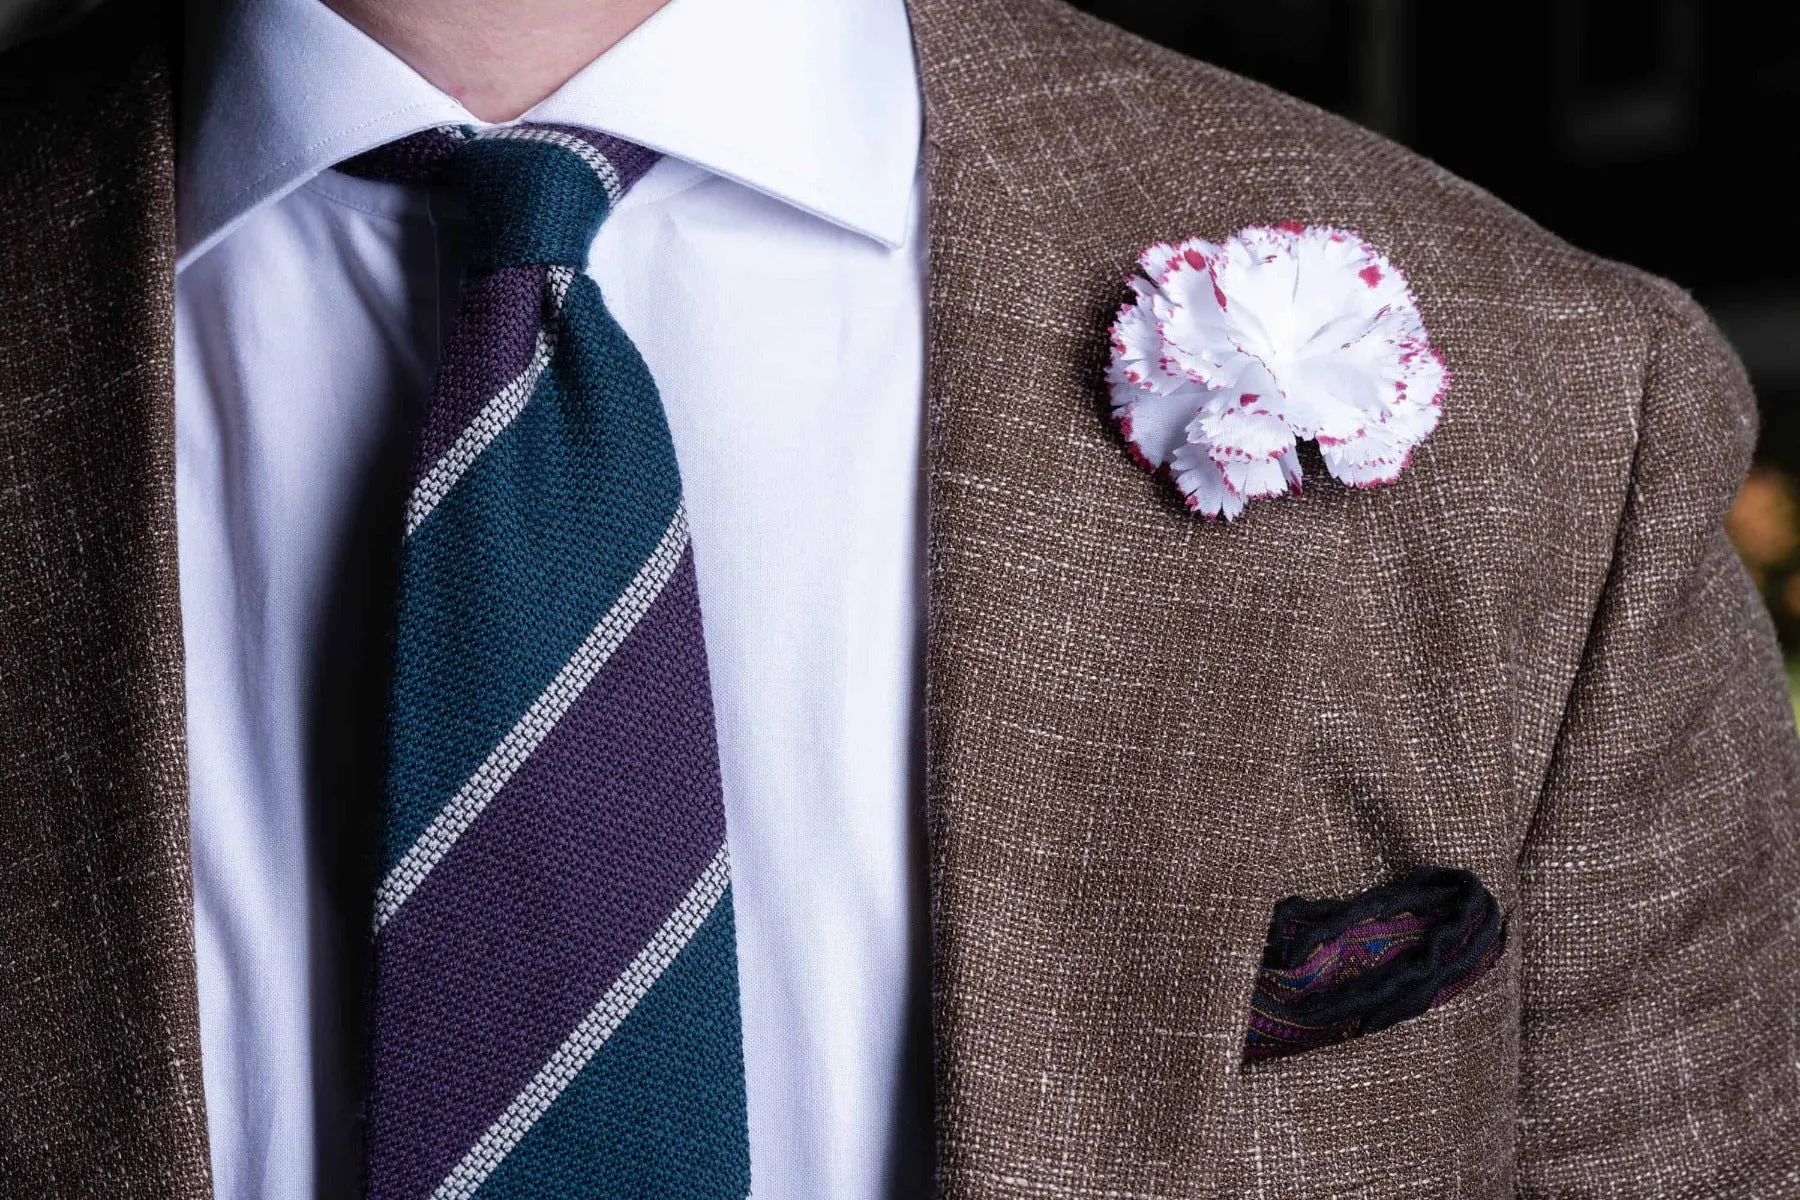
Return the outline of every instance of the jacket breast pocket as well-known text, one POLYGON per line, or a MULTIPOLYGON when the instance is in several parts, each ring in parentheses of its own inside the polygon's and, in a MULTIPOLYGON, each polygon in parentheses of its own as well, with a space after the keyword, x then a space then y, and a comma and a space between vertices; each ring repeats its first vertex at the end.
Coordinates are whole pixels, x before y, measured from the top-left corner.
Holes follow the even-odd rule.
POLYGON ((1517 952, 1507 935, 1505 916, 1483 886, 1472 899, 1465 880, 1408 878, 1414 883, 1432 883, 1442 904, 1429 916, 1418 911, 1433 889, 1386 887, 1340 901, 1283 901, 1274 914, 1245 1040, 1245 1059, 1231 1090, 1250 1141, 1238 1157, 1236 1195, 1501 1198, 1512 1194, 1518 1058, 1517 952))

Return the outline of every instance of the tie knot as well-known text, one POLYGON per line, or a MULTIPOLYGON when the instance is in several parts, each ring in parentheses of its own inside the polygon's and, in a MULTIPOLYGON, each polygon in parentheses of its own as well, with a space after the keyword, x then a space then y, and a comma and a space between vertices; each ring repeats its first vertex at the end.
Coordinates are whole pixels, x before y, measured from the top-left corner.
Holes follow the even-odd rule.
POLYGON ((508 267, 540 264, 584 268, 595 233, 621 197, 658 159, 656 152, 596 131, 565 126, 517 125, 474 132, 455 128, 431 129, 388 144, 346 162, 341 168, 354 175, 400 182, 452 182, 460 186, 466 199, 469 228, 469 270, 477 275, 508 267))

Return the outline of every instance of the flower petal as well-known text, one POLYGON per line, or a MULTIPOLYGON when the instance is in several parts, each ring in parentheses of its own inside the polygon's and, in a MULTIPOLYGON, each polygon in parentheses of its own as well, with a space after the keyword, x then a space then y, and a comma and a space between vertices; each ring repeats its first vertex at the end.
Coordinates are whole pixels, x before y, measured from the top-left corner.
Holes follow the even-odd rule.
POLYGON ((1114 390, 1115 412, 1121 432, 1142 466, 1152 471, 1169 463, 1176 450, 1187 443, 1187 427, 1196 417, 1197 410, 1205 394, 1201 388, 1190 386, 1166 393, 1152 392, 1130 387, 1114 390))
POLYGON ((1169 369, 1168 355, 1150 303, 1153 290, 1141 281, 1133 281, 1134 288, 1141 289, 1138 299, 1121 307, 1110 330, 1112 349, 1111 367, 1121 381, 1145 390, 1171 392, 1189 381, 1169 369))
POLYGON ((1289 484, 1292 491, 1300 491, 1303 484, 1303 469, 1297 450, 1294 446, 1290 446, 1277 460, 1289 484))
POLYGON ((1205 516, 1223 516, 1229 521, 1241 513, 1245 505, 1245 497, 1227 487, 1222 473, 1201 444, 1189 443, 1177 450, 1173 460, 1173 479, 1183 495, 1190 510, 1205 516))
POLYGON ((1284 495, 1295 487, 1279 456, 1278 456, 1254 461, 1231 460, 1219 464, 1228 490, 1247 499, 1258 497, 1284 495))
POLYGON ((1197 416, 1188 429, 1188 439, 1210 442, 1212 459, 1222 465, 1229 461, 1259 461, 1272 459, 1294 445, 1294 434, 1285 422, 1262 406, 1258 395, 1247 393, 1237 397, 1237 404, 1225 407, 1215 414, 1197 416))

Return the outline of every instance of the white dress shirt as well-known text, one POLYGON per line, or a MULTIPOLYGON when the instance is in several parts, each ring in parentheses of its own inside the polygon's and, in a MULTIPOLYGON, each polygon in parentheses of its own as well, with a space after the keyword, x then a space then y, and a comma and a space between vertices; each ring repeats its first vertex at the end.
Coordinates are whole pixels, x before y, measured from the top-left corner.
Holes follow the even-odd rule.
MULTIPOLYGON (((903 0, 676 0, 524 118, 599 128, 667 153, 601 228, 588 268, 660 384, 684 475, 711 667, 735 891, 753 1182, 759 1200, 924 1195, 929 1161, 915 742, 921 572, 922 270, 919 95, 903 0)), ((361 1029, 386 648, 408 452, 457 296, 458 220, 446 195, 350 178, 327 169, 350 155, 432 125, 481 123, 317 0, 242 0, 192 33, 178 188, 177 492, 187 687, 203 1072, 218 1200, 335 1200, 355 1192, 361 1029)))

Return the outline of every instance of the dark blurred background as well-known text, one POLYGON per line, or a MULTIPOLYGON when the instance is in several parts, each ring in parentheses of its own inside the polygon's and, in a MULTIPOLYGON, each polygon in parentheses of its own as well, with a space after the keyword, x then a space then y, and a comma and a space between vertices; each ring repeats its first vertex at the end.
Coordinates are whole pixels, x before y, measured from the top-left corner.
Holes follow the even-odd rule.
POLYGON ((1671 278, 1693 292, 1736 346, 1757 387, 1764 425, 1757 466, 1733 509, 1730 526, 1741 553, 1762 586, 1789 652, 1791 682, 1800 678, 1800 385, 1800 237, 1789 179, 1800 165, 1800 5, 1732 0, 1521 0, 1506 5, 1429 3, 1419 0, 1075 0, 1080 7, 1169 47, 1271 85, 1385 133, 1494 193, 1571 243, 1671 278))
MULTIPOLYGON (((1076 0, 1081 7, 1172 48, 1259 80, 1375 128, 1476 182, 1578 246, 1669 276, 1696 294, 1738 348, 1758 388, 1764 429, 1757 466, 1732 512, 1732 533, 1765 592, 1793 662, 1800 665, 1800 237, 1790 227, 1795 204, 1782 184, 1800 163, 1800 5, 1732 0, 1521 0, 1506 5, 1430 3, 1419 0, 1076 0)), ((0 0, 0 46, 92 5, 95 0, 0 0)))

